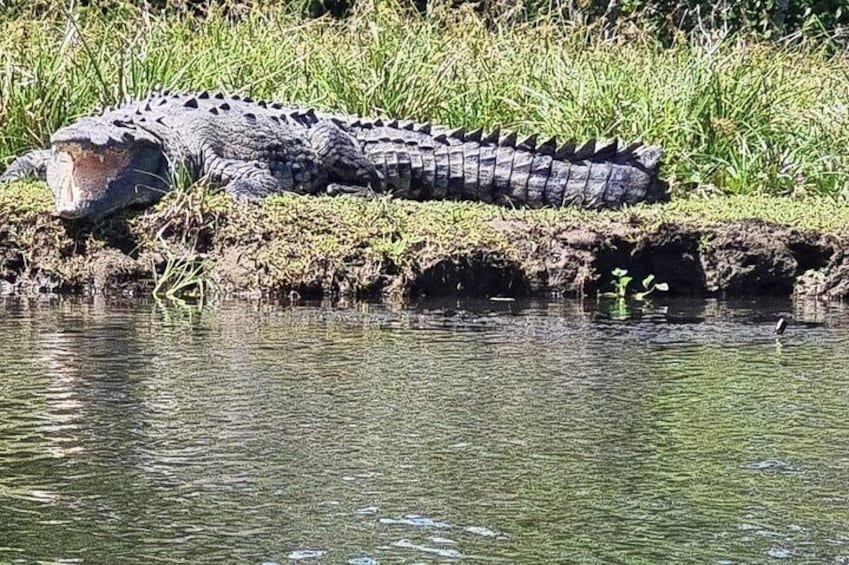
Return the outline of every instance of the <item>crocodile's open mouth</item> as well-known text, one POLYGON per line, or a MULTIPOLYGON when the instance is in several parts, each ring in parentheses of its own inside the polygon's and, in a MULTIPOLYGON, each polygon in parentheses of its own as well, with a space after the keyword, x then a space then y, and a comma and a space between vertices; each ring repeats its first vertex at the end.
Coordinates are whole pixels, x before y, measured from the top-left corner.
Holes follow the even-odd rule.
POLYGON ((54 188, 58 213, 64 217, 77 217, 75 211, 84 208, 87 201, 95 201, 102 198, 103 194, 114 181, 126 173, 132 162, 132 157, 129 151, 100 148, 95 151, 88 150, 77 144, 64 144, 55 148, 54 163, 59 184, 54 188))
POLYGON ((53 191, 58 215, 68 219, 101 216, 114 210, 138 203, 148 203, 158 198, 167 186, 164 178, 167 173, 162 153, 156 147, 146 144, 110 147, 96 147, 83 142, 68 142, 53 143, 53 156, 48 168, 48 182, 53 191))

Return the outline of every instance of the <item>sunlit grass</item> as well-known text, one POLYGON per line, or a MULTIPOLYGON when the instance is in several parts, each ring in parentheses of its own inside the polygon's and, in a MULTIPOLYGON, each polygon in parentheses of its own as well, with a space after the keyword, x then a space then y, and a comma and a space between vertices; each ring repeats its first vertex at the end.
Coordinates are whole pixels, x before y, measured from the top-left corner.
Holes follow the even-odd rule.
POLYGON ((426 17, 388 1, 363 1, 352 18, 342 21, 306 19, 283 7, 251 11, 237 24, 217 10, 205 19, 154 15, 125 5, 108 13, 80 9, 71 14, 57 7, 45 17, 0 21, 0 159, 7 161, 25 148, 45 145, 52 130, 69 120, 127 96, 139 96, 158 86, 185 89, 219 89, 364 114, 382 114, 470 127, 504 125, 524 131, 584 139, 600 135, 659 142, 665 149, 665 175, 670 179, 676 196, 692 193, 803 195, 841 195, 849 183, 849 108, 849 55, 830 55, 810 44, 749 42, 739 38, 695 38, 664 49, 648 33, 628 28, 608 39, 581 25, 552 19, 493 27, 469 10, 433 10, 426 17))
POLYGON ((35 273, 45 272, 72 288, 87 283, 96 271, 113 280, 148 280, 152 296, 207 301, 228 292, 275 292, 280 289, 320 289, 362 295, 403 291, 406 283, 440 261, 480 256, 493 260, 519 261, 530 272, 560 234, 574 232, 598 233, 604 237, 639 237, 654 233, 665 224, 713 233, 714 226, 733 221, 755 219, 842 237, 849 232, 849 205, 826 197, 811 197, 801 200, 765 195, 746 195, 706 198, 682 198, 662 206, 639 206, 622 210, 598 212, 576 209, 516 210, 479 203, 443 201, 415 202, 382 197, 371 199, 285 195, 271 197, 261 206, 247 206, 229 201, 224 194, 207 195, 198 187, 170 192, 162 202, 143 212, 117 216, 93 226, 79 228, 53 218, 53 204, 43 183, 21 182, 0 190, 0 236, 9 258, 22 261, 25 275, 32 264, 35 273), (125 246, 119 253, 112 245, 125 246))

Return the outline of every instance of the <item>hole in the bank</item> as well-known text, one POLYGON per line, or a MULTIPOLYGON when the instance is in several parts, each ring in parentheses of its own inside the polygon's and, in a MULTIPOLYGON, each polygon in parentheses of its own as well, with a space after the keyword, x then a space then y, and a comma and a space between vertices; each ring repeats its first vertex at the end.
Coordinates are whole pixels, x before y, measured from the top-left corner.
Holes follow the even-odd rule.
POLYGON ((834 251, 832 248, 804 242, 800 242, 789 246, 798 265, 798 272, 801 273, 813 269, 821 269, 826 267, 831 260, 834 251))
POLYGON ((471 295, 478 296, 515 296, 527 294, 529 290, 528 279, 519 265, 512 261, 483 254, 475 254, 467 256, 448 258, 439 261, 426 269, 413 280, 410 286, 410 295, 417 296, 471 295))
POLYGON ((108 246, 119 250, 126 255, 136 258, 139 245, 136 237, 131 231, 125 217, 115 217, 96 222, 84 221, 64 221, 63 225, 68 236, 74 243, 76 253, 84 253, 86 249, 86 242, 88 238, 103 242, 108 246))
POLYGON ((706 277, 698 255, 696 242, 688 240, 673 240, 669 243, 659 243, 655 245, 648 245, 635 252, 633 244, 622 240, 614 240, 608 248, 598 253, 593 266, 599 277, 597 291, 610 291, 614 278, 611 272, 615 269, 626 269, 633 280, 631 290, 638 291, 642 280, 652 274, 656 283, 668 283, 669 289, 668 294, 679 296, 700 296, 706 294, 706 277))

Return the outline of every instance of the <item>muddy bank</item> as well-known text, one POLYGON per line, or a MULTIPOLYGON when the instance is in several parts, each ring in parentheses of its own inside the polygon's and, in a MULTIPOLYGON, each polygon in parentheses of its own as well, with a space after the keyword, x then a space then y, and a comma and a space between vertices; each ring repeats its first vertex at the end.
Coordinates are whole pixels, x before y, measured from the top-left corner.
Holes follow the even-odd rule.
MULTIPOLYGON (((670 285, 670 294, 690 296, 757 295, 802 295, 834 299, 849 296, 849 241, 841 223, 832 221, 847 211, 819 210, 822 226, 797 227, 792 215, 786 223, 773 220, 785 213, 752 212, 749 218, 737 202, 722 214, 666 206, 607 213, 504 210, 490 206, 455 203, 418 203, 376 199, 279 197, 258 208, 233 205, 220 195, 207 195, 199 187, 169 198, 154 209, 129 213, 97 224, 68 223, 53 216, 45 189, 34 183, 6 187, 0 195, 0 293, 76 293, 190 295, 202 292, 224 295, 281 297, 296 292, 302 296, 330 295, 392 298, 461 294, 490 296, 549 295, 573 296, 611 289, 611 270, 622 267, 638 278, 651 274, 670 285)), ((798 216, 807 218, 806 209, 802 204, 798 216)))

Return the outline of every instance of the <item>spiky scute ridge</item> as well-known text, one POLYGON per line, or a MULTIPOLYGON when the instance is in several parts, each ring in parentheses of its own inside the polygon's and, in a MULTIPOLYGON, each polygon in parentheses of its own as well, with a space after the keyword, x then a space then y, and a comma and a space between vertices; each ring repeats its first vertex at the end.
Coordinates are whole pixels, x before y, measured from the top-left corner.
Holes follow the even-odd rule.
MULTIPOLYGON (((228 95, 222 92, 181 92, 163 90, 150 93, 146 99, 145 111, 151 111, 150 102, 170 99, 185 99, 184 106, 198 109, 198 100, 219 100, 230 110, 227 100, 252 103, 265 110, 282 110, 277 117, 282 120, 289 120, 309 126, 321 119, 330 119, 339 125, 355 129, 372 129, 380 127, 432 135, 435 141, 444 143, 451 139, 464 142, 479 142, 504 147, 516 148, 542 155, 547 155, 560 160, 579 161, 587 160, 598 161, 614 160, 622 163, 633 161, 648 170, 656 167, 659 163, 660 153, 657 147, 646 145, 639 141, 620 147, 620 139, 592 139, 580 145, 573 138, 559 144, 553 136, 537 144, 538 134, 529 135, 519 141, 518 132, 497 128, 485 133, 482 128, 468 132, 463 128, 450 128, 440 125, 381 117, 373 118, 343 114, 319 113, 314 109, 292 104, 286 104, 244 97, 237 94, 228 95), (654 156, 641 159, 641 154, 654 156)), ((138 103, 128 98, 121 107, 131 106, 138 103)), ((379 141, 392 141, 398 137, 386 136, 379 141)), ((116 107, 107 107, 100 114, 114 111, 116 107)))
MULTIPOLYGON (((579 144, 571 140, 561 144, 553 137, 540 141, 537 135, 521 137, 514 131, 453 129, 440 125, 379 117, 375 118, 319 111, 315 109, 217 92, 185 92, 157 91, 141 100, 128 100, 116 107, 103 109, 98 119, 111 126, 139 128, 161 141, 163 151, 172 167, 179 166, 195 180, 204 177, 239 198, 257 199, 274 192, 289 191, 314 194, 342 187, 342 191, 385 189, 402 198, 475 200, 507 205, 602 208, 665 199, 667 186, 658 177, 661 149, 638 142, 624 145, 616 139, 598 139, 579 144)), ((100 145, 107 145, 111 136, 92 133, 100 145)))

